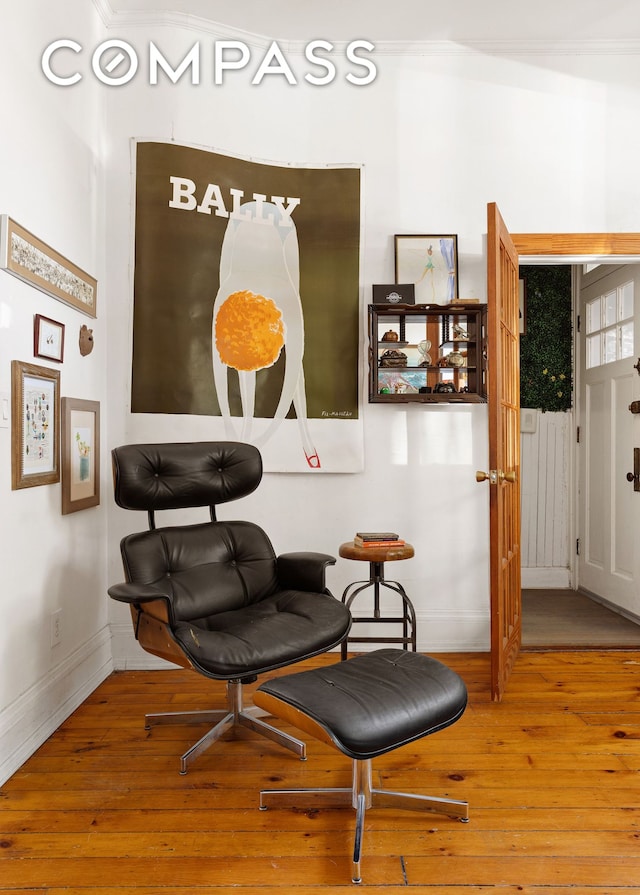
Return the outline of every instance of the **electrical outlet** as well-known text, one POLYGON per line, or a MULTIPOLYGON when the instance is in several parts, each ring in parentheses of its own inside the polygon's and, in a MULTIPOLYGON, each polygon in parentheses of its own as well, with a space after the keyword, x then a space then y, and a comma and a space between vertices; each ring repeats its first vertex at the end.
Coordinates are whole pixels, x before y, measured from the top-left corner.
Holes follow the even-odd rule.
POLYGON ((50 644, 52 648, 62 642, 62 610, 58 609, 51 613, 50 620, 50 644))

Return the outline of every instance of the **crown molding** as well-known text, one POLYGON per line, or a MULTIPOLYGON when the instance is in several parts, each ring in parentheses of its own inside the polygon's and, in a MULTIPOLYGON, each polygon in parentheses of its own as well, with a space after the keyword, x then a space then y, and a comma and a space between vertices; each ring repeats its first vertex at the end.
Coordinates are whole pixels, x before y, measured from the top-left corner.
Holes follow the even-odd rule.
POLYGON ((511 57, 518 56, 578 56, 640 55, 640 39, 605 40, 471 40, 450 41, 446 40, 412 42, 408 41, 390 41, 374 42, 376 54, 393 56, 412 55, 449 56, 475 56, 479 55, 511 57))
POLYGON ((92 0, 94 6, 100 18, 105 26, 109 27, 110 21, 114 14, 107 0, 92 0))
MULTIPOLYGON (((640 55, 640 39, 537 40, 461 40, 373 41, 377 56, 496 56, 500 57, 527 56, 595 56, 640 55)), ((252 47, 267 49, 274 39, 285 52, 302 54, 309 41, 284 39, 250 32, 194 15, 162 11, 114 12, 107 0, 91 0, 107 30, 148 28, 162 26, 172 29, 178 28, 215 39, 238 40, 252 47)), ((349 40, 334 40, 336 49, 347 47, 349 40)), ((369 39, 366 33, 363 39, 369 39)))
MULTIPOLYGON (((92 0, 105 26, 111 31, 119 29, 133 29, 165 26, 171 29, 179 28, 188 31, 193 31, 204 36, 210 36, 216 39, 237 40, 252 47, 268 49, 274 38, 256 34, 215 22, 201 17, 177 12, 144 12, 146 11, 119 13, 114 12, 107 0, 92 0)), ((278 41, 282 49, 293 51, 297 45, 304 49, 305 41, 278 41)))

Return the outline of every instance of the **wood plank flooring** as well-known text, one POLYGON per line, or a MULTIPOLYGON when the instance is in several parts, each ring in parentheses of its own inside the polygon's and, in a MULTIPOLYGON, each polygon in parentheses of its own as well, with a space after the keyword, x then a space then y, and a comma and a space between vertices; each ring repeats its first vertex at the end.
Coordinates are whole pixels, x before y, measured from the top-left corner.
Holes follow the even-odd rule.
MULTIPOLYGON (((223 686, 187 671, 121 672, 111 676, 0 790, 0 892, 4 895, 32 892, 65 895, 210 895, 338 892, 355 889, 350 880, 355 816, 353 809, 257 810, 260 787, 297 786, 351 786, 350 761, 331 748, 309 739, 306 763, 248 731, 217 744, 195 762, 186 776, 179 775, 179 756, 200 734, 200 728, 168 727, 143 730, 144 712, 223 706, 223 686)), ((491 893, 498 895, 610 895, 640 891, 640 651, 613 652, 531 652, 520 655, 503 703, 494 705, 489 698, 489 659, 486 654, 438 655, 465 678, 471 699, 464 717, 452 727, 374 760, 374 785, 469 800, 471 822, 466 824, 441 816, 374 808, 367 815, 363 854, 363 888, 381 888, 392 894, 411 889, 436 895, 491 893)), ((298 667, 337 661, 335 653, 298 667)))

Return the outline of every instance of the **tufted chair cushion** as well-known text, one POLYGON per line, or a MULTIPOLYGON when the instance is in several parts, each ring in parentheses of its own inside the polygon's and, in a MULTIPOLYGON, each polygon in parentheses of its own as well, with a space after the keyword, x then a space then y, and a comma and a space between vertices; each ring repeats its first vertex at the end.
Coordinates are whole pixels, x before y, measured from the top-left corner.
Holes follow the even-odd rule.
POLYGON ((225 679, 266 672, 330 648, 340 640, 348 623, 346 609, 324 590, 305 590, 303 581, 295 590, 283 583, 283 574, 278 575, 279 565, 288 573, 288 562, 295 556, 302 572, 305 567, 305 554, 288 554, 278 560, 267 536, 261 528, 250 522, 211 522, 197 525, 178 526, 134 534, 122 539, 121 550, 128 583, 156 592, 167 603, 172 634, 196 667, 213 677, 225 679))
POLYGON ((335 599, 327 594, 281 590, 241 612, 222 613, 185 623, 177 623, 173 633, 195 665, 212 677, 223 679, 243 678, 249 673, 258 675, 313 656, 330 649, 340 641, 348 624, 345 616, 335 610, 335 599))
POLYGON ((276 560, 271 543, 261 528, 249 522, 211 522, 197 525, 179 526, 138 533, 126 537, 120 545, 128 582, 156 586, 170 594, 172 622, 188 621, 216 613, 239 609, 265 598, 277 590, 276 560))
POLYGON ((262 462, 260 452, 252 445, 235 442, 197 442, 191 443, 148 444, 127 445, 116 448, 112 453, 114 480, 114 495, 116 503, 124 509, 150 511, 205 506, 213 506, 246 496, 256 489, 262 478, 262 462))

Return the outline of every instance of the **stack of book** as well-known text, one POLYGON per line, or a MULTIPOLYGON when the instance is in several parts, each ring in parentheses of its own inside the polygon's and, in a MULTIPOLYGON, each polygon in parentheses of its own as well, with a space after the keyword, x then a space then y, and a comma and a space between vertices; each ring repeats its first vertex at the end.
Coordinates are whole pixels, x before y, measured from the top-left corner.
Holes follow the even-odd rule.
POLYGON ((377 548, 387 546, 403 546, 405 542, 397 533, 389 532, 357 532, 354 538, 354 545, 366 548, 377 548))

